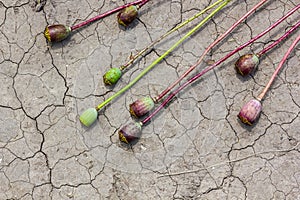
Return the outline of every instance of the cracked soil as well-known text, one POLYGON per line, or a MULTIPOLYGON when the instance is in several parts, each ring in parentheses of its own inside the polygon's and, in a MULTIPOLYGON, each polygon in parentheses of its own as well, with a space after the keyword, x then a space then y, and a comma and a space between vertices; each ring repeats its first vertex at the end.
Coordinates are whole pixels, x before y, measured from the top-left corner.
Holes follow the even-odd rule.
MULTIPOLYGON (((248 78, 238 76, 233 66, 239 56, 246 53, 259 51, 280 36, 300 19, 298 11, 265 36, 229 59, 221 65, 184 90, 148 125, 144 128, 142 138, 132 147, 125 146, 119 142, 117 131, 131 118, 127 106, 138 98, 146 95, 155 96, 182 74, 185 70, 195 63, 205 48, 259 1, 255 0, 232 0, 226 7, 129 90, 100 111, 98 120, 91 128, 81 126, 78 117, 85 109, 96 106, 124 86, 182 36, 202 18, 196 20, 155 47, 128 69, 115 87, 105 87, 101 77, 109 67, 118 67, 126 62, 131 53, 135 53, 162 34, 207 6, 212 1, 175 0, 151 1, 142 8, 138 19, 126 30, 119 28, 115 14, 74 32, 66 41, 49 45, 43 35, 44 28, 49 24, 59 23, 73 25, 129 1, 81 0, 66 1, 58 0, 48 1, 40 12, 34 7, 36 2, 25 0, 1 0, 0 5, 0 158, 0 199, 33 199, 37 200, 60 199, 202 199, 254 200, 279 199, 293 200, 300 199, 300 95, 300 57, 299 44, 293 51, 263 102, 263 112, 258 122, 252 127, 243 126, 236 117, 244 103, 259 94, 290 45, 300 32, 296 31, 276 48, 263 56, 257 71, 248 78)), ((205 60, 216 60, 261 32, 298 4, 300 0, 270 0, 233 31, 229 36, 212 50, 205 60)), ((203 62, 192 74, 198 72, 207 65, 203 62)))

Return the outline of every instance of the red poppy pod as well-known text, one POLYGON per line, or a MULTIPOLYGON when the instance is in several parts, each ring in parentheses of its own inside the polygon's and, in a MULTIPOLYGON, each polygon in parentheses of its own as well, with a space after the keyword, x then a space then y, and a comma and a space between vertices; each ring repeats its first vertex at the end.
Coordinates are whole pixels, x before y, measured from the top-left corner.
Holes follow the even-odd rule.
POLYGON ((146 115, 147 114, 154 108, 154 102, 152 98, 150 97, 145 97, 140 99, 139 99, 134 102, 133 103, 129 105, 130 114, 135 117, 138 118, 139 118, 146 115))
POLYGON ((59 24, 55 24, 57 25, 50 25, 45 28, 44 35, 49 42, 58 42, 63 40, 69 36, 71 32, 71 28, 65 25, 59 24))
POLYGON ((257 67, 259 63, 259 57, 255 54, 245 54, 238 59, 235 64, 235 69, 236 67, 237 72, 243 76, 246 76, 253 72, 257 67))
POLYGON ((125 27, 129 25, 131 23, 137 18, 138 14, 138 6, 132 5, 130 6, 125 8, 121 11, 119 12, 117 16, 118 22, 121 25, 125 27))
POLYGON ((130 122, 121 128, 118 133, 119 135, 119 140, 124 143, 129 144, 134 141, 140 138, 141 134, 142 134, 141 129, 141 124, 136 122, 130 122))
POLYGON ((258 120, 259 117, 262 110, 262 107, 261 102, 255 99, 252 99, 243 106, 240 111, 238 115, 239 118, 243 123, 252 126, 254 122, 258 120))

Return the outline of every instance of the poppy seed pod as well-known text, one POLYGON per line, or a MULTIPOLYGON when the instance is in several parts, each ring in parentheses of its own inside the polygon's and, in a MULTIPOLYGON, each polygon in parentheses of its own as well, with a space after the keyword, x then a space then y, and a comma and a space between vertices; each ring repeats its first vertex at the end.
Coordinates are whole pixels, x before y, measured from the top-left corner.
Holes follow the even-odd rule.
POLYGON ((237 72, 243 76, 246 76, 253 72, 255 70, 259 63, 259 57, 255 54, 245 54, 238 59, 235 64, 235 69, 236 67, 237 72))
POLYGON ((154 102, 152 98, 150 97, 144 97, 142 98, 137 100, 131 104, 130 103, 129 108, 131 115, 137 118, 141 117, 145 115, 154 108, 154 102))
POLYGON ((122 74, 121 70, 118 68, 112 68, 106 72, 103 76, 103 82, 107 85, 113 85, 117 83, 117 82, 120 78, 122 74))
POLYGON ((121 11, 119 12, 117 16, 118 22, 121 25, 125 27, 126 27, 136 19, 138 15, 138 6, 132 5, 130 6, 125 8, 121 11))
POLYGON ((239 118, 243 123, 251 126, 259 117, 262 110, 262 107, 261 102, 255 99, 252 99, 242 107, 238 115, 239 118))
POLYGON ((125 143, 128 144, 140 138, 142 132, 141 131, 141 124, 136 122, 130 122, 124 126, 120 129, 118 133, 119 135, 119 139, 120 141, 125 143))
POLYGON ((71 32, 71 28, 65 25, 59 24, 55 24, 57 25, 51 25, 46 27, 44 33, 44 35, 49 42, 58 42, 63 40, 69 36, 71 32))
POLYGON ((91 126, 96 120, 98 115, 98 113, 96 109, 94 108, 90 108, 86 110, 80 115, 80 119, 81 123, 87 127, 91 126))

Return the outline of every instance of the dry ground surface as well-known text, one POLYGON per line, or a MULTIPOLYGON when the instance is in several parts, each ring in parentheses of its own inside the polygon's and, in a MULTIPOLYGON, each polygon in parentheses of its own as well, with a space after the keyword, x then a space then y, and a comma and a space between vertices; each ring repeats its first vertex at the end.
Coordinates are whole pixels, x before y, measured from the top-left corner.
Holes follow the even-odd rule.
MULTIPOLYGON (((179 94, 151 123, 144 127, 142 138, 131 147, 119 143, 117 130, 130 120, 128 105, 139 97, 156 95, 172 82, 196 61, 206 47, 255 4, 259 0, 234 0, 202 28, 129 90, 100 111, 98 121, 90 128, 83 127, 79 121, 79 115, 86 109, 94 106, 108 98, 125 85, 188 31, 200 18, 154 48, 129 68, 115 87, 105 87, 101 77, 109 67, 118 67, 126 62, 131 53, 135 53, 162 34, 207 6, 211 1, 174 0, 152 1, 142 8, 138 20, 125 30, 118 27, 115 14, 76 32, 68 39, 58 44, 48 44, 42 33, 47 24, 59 23, 73 25, 126 2, 125 1, 83 0, 64 1, 60 0, 48 1, 39 13, 35 10, 33 1, 19 0, 1 0, 0 5, 0 95, 0 199, 56 199, 224 199, 235 200, 300 199, 300 117, 299 44, 291 55, 263 102, 263 112, 258 122, 252 127, 243 126, 236 117, 242 105, 260 93, 291 43, 300 32, 296 32, 276 48, 262 57, 258 70, 247 79, 237 75, 233 65, 237 58, 244 53, 257 52, 276 39, 300 19, 298 11, 264 37, 232 57, 179 94)), ((262 31, 298 4, 298 0, 270 0, 223 41, 211 51, 205 60, 217 60, 262 31)), ((207 64, 201 63, 193 74, 204 68, 207 64)))

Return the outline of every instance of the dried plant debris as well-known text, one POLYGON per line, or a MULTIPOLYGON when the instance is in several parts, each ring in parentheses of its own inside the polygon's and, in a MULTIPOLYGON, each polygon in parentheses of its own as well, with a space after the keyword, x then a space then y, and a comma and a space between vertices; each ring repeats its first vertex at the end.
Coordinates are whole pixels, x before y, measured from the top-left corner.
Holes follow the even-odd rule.
POLYGON ((39 12, 43 10, 43 9, 46 4, 47 0, 35 0, 34 3, 34 7, 33 5, 35 12, 39 12))

